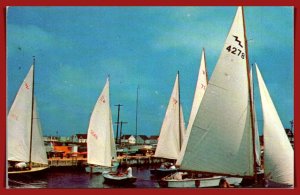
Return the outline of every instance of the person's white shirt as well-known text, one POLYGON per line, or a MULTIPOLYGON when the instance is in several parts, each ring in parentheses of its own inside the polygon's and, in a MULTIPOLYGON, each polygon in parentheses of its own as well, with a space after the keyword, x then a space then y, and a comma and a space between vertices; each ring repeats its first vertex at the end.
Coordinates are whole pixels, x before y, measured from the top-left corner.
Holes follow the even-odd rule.
POLYGON ((127 177, 133 177, 132 173, 132 169, 133 168, 129 167, 127 169, 127 177))
POLYGON ((168 169, 176 169, 175 165, 171 164, 170 168, 168 169))
POLYGON ((28 165, 27 166, 26 162, 20 162, 16 164, 15 163, 15 167, 21 169, 26 168, 28 165))

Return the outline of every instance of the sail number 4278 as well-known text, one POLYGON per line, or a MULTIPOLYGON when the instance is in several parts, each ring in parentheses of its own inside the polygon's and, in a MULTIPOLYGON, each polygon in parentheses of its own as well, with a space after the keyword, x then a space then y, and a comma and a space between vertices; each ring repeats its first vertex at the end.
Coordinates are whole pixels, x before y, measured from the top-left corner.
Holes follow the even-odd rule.
POLYGON ((232 47, 230 44, 226 49, 227 51, 235 55, 240 56, 243 60, 245 57, 245 53, 241 51, 242 50, 235 48, 237 47, 232 47))

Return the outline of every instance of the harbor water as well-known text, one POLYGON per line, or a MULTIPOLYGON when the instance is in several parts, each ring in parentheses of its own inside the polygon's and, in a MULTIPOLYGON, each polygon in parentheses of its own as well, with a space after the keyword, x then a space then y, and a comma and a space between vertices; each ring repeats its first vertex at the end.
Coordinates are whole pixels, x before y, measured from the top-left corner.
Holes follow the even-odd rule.
POLYGON ((129 186, 118 186, 104 183, 104 177, 100 174, 91 174, 87 173, 82 169, 62 168, 58 168, 52 167, 42 175, 38 177, 16 178, 8 178, 7 188, 41 188, 64 189, 78 189, 101 188, 158 188, 159 186, 156 178, 153 178, 150 173, 150 167, 132 167, 134 176, 137 177, 137 181, 133 184, 129 186))

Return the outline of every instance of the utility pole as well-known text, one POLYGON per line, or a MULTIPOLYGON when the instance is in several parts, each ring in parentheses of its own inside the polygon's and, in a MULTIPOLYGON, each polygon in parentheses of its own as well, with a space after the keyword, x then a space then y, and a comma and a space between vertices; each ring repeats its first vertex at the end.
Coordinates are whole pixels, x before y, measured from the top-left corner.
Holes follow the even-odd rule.
POLYGON ((122 132, 122 128, 123 124, 127 124, 127 122, 125 122, 121 121, 120 124, 121 124, 120 131, 120 138, 121 140, 122 132))
POLYGON ((124 105, 117 104, 119 105, 114 105, 118 107, 118 111, 117 122, 116 121, 117 127, 116 136, 115 141, 117 145, 118 141, 118 137, 119 123, 120 111, 120 107, 124 105))
POLYGON ((293 120, 290 121, 291 127, 290 131, 291 130, 292 133, 293 131, 293 124, 294 124, 293 120))

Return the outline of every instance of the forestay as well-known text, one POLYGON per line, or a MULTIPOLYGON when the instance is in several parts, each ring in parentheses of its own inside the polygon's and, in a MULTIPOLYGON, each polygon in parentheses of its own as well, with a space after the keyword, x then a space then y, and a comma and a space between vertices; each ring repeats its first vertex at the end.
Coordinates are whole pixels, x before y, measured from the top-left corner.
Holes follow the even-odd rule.
POLYGON ((19 89, 14 101, 8 114, 7 121, 7 160, 14 161, 22 161, 29 162, 30 144, 31 121, 32 113, 32 97, 33 93, 32 89, 33 85, 33 67, 32 65, 20 88, 19 89))
POLYGON ((264 123, 263 127, 264 141, 264 165, 265 179, 281 184, 294 185, 294 152, 285 131, 269 93, 260 72, 256 64, 256 68, 259 86, 262 105, 263 117, 264 123))
POLYGON ((107 166, 111 167, 111 162, 113 154, 112 153, 112 148, 113 143, 112 134, 112 123, 110 107, 109 92, 109 81, 107 78, 107 81, 102 92, 99 97, 96 103, 93 111, 91 115, 88 129, 87 142, 87 146, 88 154, 87 163, 96 165, 107 166))
POLYGON ((181 150, 178 158, 176 162, 176 165, 180 165, 183 156, 187 145, 187 141, 189 137, 191 131, 192 125, 193 124, 198 110, 200 105, 207 86, 208 78, 207 80, 206 62, 205 57, 205 53, 204 48, 202 52, 200 67, 199 70, 198 75, 194 96, 193 102, 190 115, 188 126, 186 130, 185 138, 184 138, 181 150))
POLYGON ((183 115, 182 106, 180 110, 179 109, 180 104, 179 95, 179 87, 178 74, 177 74, 175 82, 171 96, 169 102, 163 123, 161 128, 157 147, 154 156, 157 157, 165 158, 170 159, 177 159, 182 145, 185 131, 183 115), (180 120, 179 118, 179 111, 180 112, 180 120))
POLYGON ((247 61, 243 14, 243 9, 239 7, 219 58, 204 95, 191 130, 186 149, 181 165, 181 169, 240 176, 254 176, 253 138, 252 134, 250 112, 249 89, 247 65, 247 61))

